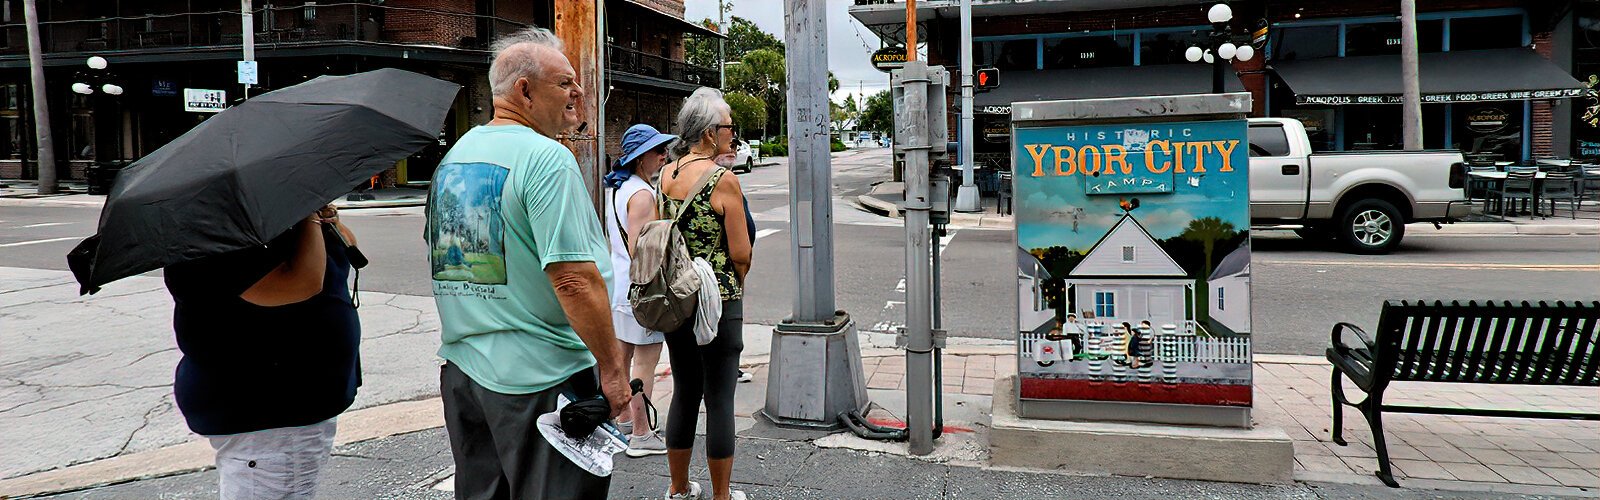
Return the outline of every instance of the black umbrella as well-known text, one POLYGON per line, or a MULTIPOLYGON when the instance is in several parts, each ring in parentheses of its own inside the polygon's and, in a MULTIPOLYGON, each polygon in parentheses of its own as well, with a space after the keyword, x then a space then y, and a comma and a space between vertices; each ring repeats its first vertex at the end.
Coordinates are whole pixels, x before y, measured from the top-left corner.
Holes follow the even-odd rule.
POLYGON ((207 256, 263 245, 320 207, 435 140, 460 85, 402 70, 383 69, 347 76, 327 76, 252 98, 207 120, 165 146, 131 164, 119 174, 102 211, 97 234, 85 240, 68 254, 68 263, 86 294, 111 281, 207 256))

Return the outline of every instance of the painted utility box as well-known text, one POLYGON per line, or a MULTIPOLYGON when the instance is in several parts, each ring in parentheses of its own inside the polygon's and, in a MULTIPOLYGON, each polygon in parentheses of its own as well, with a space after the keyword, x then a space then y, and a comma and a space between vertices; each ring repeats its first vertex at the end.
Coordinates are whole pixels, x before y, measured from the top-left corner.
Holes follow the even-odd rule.
POLYGON ((1018 275, 1019 409, 1023 417, 1127 421, 1248 427, 1252 393, 1247 113, 1250 109, 1250 95, 1241 93, 1013 103, 1012 110, 1012 147, 1018 275))

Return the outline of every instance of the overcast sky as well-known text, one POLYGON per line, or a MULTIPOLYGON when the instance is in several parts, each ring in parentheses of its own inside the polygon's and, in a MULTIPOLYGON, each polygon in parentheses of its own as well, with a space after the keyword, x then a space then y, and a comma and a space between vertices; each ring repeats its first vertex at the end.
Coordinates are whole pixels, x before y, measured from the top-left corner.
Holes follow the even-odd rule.
MULTIPOLYGON (((888 75, 873 68, 870 62, 870 54, 880 46, 879 39, 848 14, 847 9, 853 2, 846 0, 811 0, 826 2, 827 10, 829 68, 840 82, 840 89, 833 97, 838 100, 849 94, 856 94, 862 91, 868 96, 888 87, 888 75)), ((784 0, 723 0, 733 4, 732 15, 751 20, 761 28, 780 39, 784 39, 784 0)), ((717 0, 686 0, 686 20, 696 20, 717 17, 717 0)))

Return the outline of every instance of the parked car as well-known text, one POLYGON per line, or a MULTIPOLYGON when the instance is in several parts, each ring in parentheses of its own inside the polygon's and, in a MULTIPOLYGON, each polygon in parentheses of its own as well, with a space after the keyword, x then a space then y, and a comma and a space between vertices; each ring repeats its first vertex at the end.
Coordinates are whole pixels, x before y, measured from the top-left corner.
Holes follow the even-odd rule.
POLYGON ((735 145, 735 160, 732 169, 735 173, 748 173, 753 170, 754 162, 754 150, 751 145, 752 141, 736 140, 735 145))
POLYGON ((1297 233, 1307 240, 1336 240, 1353 253, 1380 254, 1393 250, 1403 239, 1406 223, 1420 222, 1449 223, 1469 214, 1471 207, 1465 197, 1466 166, 1462 153, 1454 150, 1408 151, 1364 151, 1313 153, 1304 126, 1298 120, 1285 118, 1253 118, 1249 120, 1250 198, 1252 226, 1298 225, 1297 233))

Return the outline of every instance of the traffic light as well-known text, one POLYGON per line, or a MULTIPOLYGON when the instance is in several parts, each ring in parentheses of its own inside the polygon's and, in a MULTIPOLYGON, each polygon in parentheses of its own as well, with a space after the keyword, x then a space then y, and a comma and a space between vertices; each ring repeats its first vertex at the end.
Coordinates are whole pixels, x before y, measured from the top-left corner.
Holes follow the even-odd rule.
POLYGON ((980 92, 991 90, 998 87, 999 83, 999 72, 997 68, 982 68, 975 71, 974 86, 975 91, 980 92))

